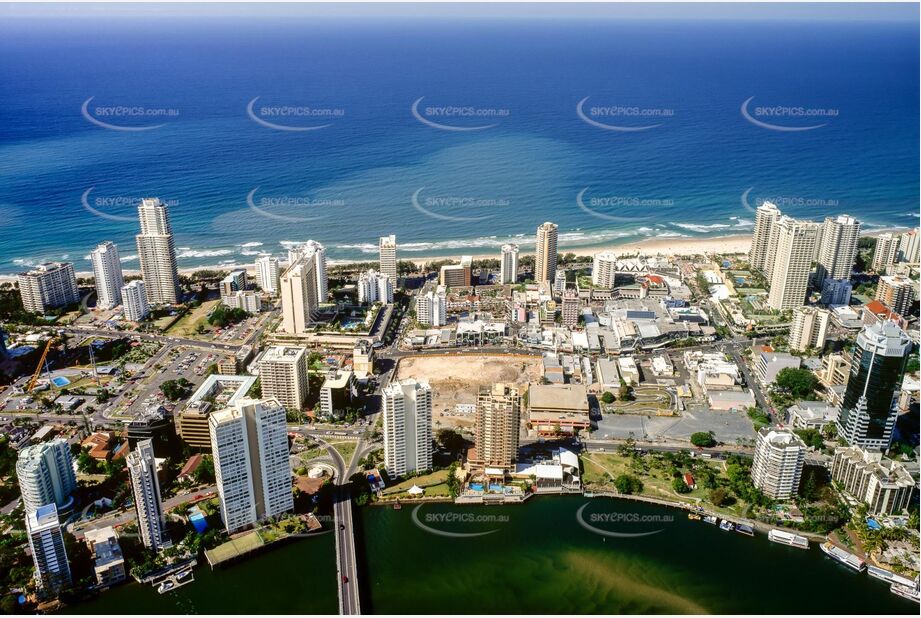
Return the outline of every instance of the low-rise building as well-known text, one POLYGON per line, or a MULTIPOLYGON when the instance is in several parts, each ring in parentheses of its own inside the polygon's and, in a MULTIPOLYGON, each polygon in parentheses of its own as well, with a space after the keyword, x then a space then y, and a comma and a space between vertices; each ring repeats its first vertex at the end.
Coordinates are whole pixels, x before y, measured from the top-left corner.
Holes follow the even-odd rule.
POLYGON ((321 388, 319 401, 320 405, 320 414, 327 418, 339 418, 343 416, 351 405, 355 394, 355 379, 353 371, 333 370, 328 373, 321 388))
POLYGON ((818 401, 804 401, 797 402, 787 410, 788 420, 788 424, 794 429, 813 429, 821 431, 826 424, 837 422, 840 410, 836 407, 826 402, 818 401))
POLYGON ((844 490, 868 506, 868 511, 873 514, 882 515, 902 512, 908 507, 916 482, 901 463, 891 460, 883 459, 882 453, 863 450, 857 447, 840 447, 835 450, 835 454, 831 470, 833 480, 841 484, 844 490))
POLYGON ((627 384, 631 386, 639 384, 640 380, 640 376, 639 369, 633 357, 626 356, 628 357, 619 357, 617 361, 619 372, 621 377, 627 384))
POLYGON ((707 396, 710 409, 722 411, 737 410, 745 410, 757 404, 751 389, 748 390, 713 390, 709 391, 707 396))
POLYGON ((109 587, 125 581, 126 575, 125 561, 118 541, 118 537, 113 527, 109 526, 100 529, 88 530, 85 534, 85 540, 92 554, 94 565, 94 571, 98 585, 102 587, 109 587))
POLYGON ((262 309, 261 296, 255 291, 251 291, 237 290, 228 295, 223 295, 222 300, 223 304, 233 309, 241 309, 249 313, 254 314, 259 313, 262 309))
POLYGON ((234 406, 238 401, 245 397, 255 383, 257 378, 253 376, 211 374, 193 394, 182 411, 176 417, 176 431, 187 445, 194 448, 210 451, 212 446, 208 418, 215 411, 234 406))
POLYGON ((754 368, 755 373, 761 382, 767 386, 774 383, 779 372, 786 368, 799 369, 801 360, 799 358, 790 354, 781 352, 764 350, 756 358, 754 368))
POLYGON ((590 412, 587 393, 585 385, 570 384, 566 385, 543 385, 531 384, 528 391, 529 425, 541 435, 576 434, 579 430, 590 428, 590 412))

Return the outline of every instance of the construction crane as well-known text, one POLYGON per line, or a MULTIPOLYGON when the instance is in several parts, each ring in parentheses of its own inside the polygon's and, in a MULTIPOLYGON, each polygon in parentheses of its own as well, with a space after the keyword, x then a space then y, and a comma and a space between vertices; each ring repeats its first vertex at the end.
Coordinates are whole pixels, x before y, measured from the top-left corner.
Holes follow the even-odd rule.
POLYGON ((46 344, 38 364, 32 377, 26 385, 25 392, 31 392, 33 389, 41 373, 43 367, 46 363, 47 356, 55 340, 53 337, 48 340, 46 344))

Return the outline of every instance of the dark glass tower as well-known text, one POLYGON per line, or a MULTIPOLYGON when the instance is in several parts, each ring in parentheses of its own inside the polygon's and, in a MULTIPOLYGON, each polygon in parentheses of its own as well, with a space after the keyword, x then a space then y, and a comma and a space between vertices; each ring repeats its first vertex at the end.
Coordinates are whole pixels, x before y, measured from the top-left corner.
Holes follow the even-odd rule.
POLYGON ((894 398, 901 388, 907 360, 913 346, 908 336, 894 321, 884 321, 866 328, 858 335, 838 425, 840 434, 849 444, 863 448, 888 448, 897 414, 894 405, 894 398))

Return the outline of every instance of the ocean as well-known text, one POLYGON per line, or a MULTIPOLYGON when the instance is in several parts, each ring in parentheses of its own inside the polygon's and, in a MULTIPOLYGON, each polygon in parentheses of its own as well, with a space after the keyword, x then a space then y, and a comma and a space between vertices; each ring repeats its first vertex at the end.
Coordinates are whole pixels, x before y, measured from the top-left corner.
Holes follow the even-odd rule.
POLYGON ((810 219, 845 212, 860 218, 867 230, 918 225, 919 61, 917 23, 824 21, 463 20, 257 19, 78 19, 60 21, 5 19, 0 31, 0 275, 46 260, 71 260, 78 270, 89 270, 88 252, 100 241, 118 242, 125 268, 137 268, 135 206, 141 197, 156 196, 169 204, 180 267, 250 262, 259 254, 283 255, 289 244, 315 238, 326 245, 331 260, 376 259, 377 237, 396 233, 400 258, 493 253, 506 241, 532 251, 535 228, 546 219, 560 225, 560 248, 605 246, 651 238, 705 237, 749 232, 759 201, 772 198, 784 212, 810 219))

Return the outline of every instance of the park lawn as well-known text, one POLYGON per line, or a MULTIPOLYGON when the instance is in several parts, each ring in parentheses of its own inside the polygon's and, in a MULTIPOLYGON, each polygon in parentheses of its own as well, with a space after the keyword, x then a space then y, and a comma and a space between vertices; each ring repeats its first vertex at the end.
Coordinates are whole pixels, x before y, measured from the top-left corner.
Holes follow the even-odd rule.
POLYGON ((168 331, 169 335, 188 337, 198 335, 197 330, 198 325, 202 324, 207 332, 211 331, 211 326, 206 322, 207 315, 222 301, 218 300, 214 300, 204 302, 181 317, 168 331))
MULTIPOLYGON (((729 515, 739 515, 744 509, 744 503, 740 501, 730 507, 717 507, 709 502, 709 490, 700 485, 689 493, 679 494, 672 487, 672 480, 663 469, 652 468, 647 472, 639 471, 631 465, 631 459, 615 453, 588 452, 581 455, 583 471, 583 484, 588 488, 614 489, 613 479, 603 469, 610 471, 615 478, 621 474, 629 474, 640 479, 644 485, 641 495, 650 497, 705 505, 707 509, 729 515)), ((725 478, 725 471, 720 463, 710 462, 720 478, 725 478)))
POLYGON ((439 487, 444 486, 445 495, 447 495, 447 486, 446 482, 448 477, 449 471, 445 469, 428 474, 407 479, 382 491, 383 495, 389 496, 404 493, 415 485, 426 489, 425 495, 442 495, 430 493, 438 490, 439 487))

